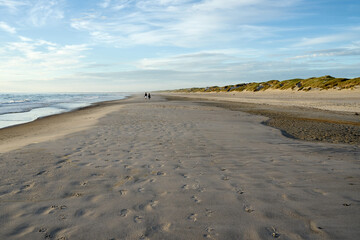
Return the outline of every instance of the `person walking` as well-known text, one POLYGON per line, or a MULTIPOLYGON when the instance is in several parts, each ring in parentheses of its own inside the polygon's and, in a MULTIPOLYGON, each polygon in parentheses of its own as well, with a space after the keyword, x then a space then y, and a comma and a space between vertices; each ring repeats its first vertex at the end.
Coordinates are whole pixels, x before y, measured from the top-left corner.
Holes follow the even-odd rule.
POLYGON ((148 92, 145 92, 144 99, 147 99, 147 95, 148 97, 147 93, 148 92))
POLYGON ((148 98, 150 101, 151 96, 149 92, 148 94, 148 98))

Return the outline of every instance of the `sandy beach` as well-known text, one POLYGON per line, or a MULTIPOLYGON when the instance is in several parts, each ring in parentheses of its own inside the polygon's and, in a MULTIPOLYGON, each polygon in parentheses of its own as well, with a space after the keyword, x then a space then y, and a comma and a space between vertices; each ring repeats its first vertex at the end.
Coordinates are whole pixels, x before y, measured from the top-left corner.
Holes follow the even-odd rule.
POLYGON ((104 103, 78 111, 48 117, 26 124, 0 130, 0 239, 224 239, 357 239, 360 233, 360 148, 358 144, 359 118, 359 98, 355 91, 353 98, 348 94, 323 99, 319 94, 306 98, 301 102, 295 98, 292 104, 283 96, 251 100, 229 100, 230 95, 204 96, 202 100, 193 96, 164 94, 160 95, 154 94, 151 101, 146 101, 139 94, 125 100, 104 103), (303 135, 316 136, 335 128, 334 136, 325 141, 325 137, 308 141, 289 136, 280 128, 287 124, 287 129, 300 129, 303 135), (307 127, 301 120, 312 126, 307 127))
POLYGON ((230 92, 214 92, 204 93, 200 92, 188 93, 182 93, 170 92, 165 94, 176 96, 190 97, 194 98, 221 101, 239 102, 246 103, 264 104, 272 106, 281 106, 302 107, 332 111, 340 112, 359 113, 360 115, 360 88, 338 90, 334 89, 326 90, 297 91, 295 90, 271 90, 252 92, 254 91, 230 92))
POLYGON ((263 124, 278 128, 285 136, 310 141, 320 141, 332 143, 344 143, 360 146, 360 88, 351 90, 335 90, 309 91, 271 90, 256 92, 221 92, 199 93, 176 93, 172 92, 166 93, 166 98, 170 100, 183 100, 194 101, 202 104, 220 107, 236 111, 241 111, 267 117, 263 124))

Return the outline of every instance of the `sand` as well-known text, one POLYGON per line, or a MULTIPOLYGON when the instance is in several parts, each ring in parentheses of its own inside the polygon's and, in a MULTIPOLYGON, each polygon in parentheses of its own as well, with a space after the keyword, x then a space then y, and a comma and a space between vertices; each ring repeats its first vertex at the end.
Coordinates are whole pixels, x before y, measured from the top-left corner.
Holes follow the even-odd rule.
MULTIPOLYGON (((113 111, 119 110, 123 105, 118 105, 119 101, 112 101, 110 102, 104 102, 95 104, 90 107, 83 108, 76 111, 45 117, 29 123, 0 129, 1 132, 0 137, 0 153, 9 151, 34 143, 46 141, 50 139, 54 140, 72 133, 84 130, 94 125, 98 120, 100 118, 113 111)), ((126 103, 126 99, 120 103, 126 103)))
POLYGON ((264 92, 210 93, 166 93, 167 100, 187 100, 194 101, 200 104, 220 107, 236 111, 241 111, 268 117, 262 124, 278 128, 285 136, 310 141, 319 141, 333 143, 344 143, 360 146, 360 91, 356 89, 354 90, 346 90, 340 91, 336 90, 312 91, 308 92, 290 91, 268 90, 264 92))
POLYGON ((12 147, 3 148, 0 159, 0 239, 323 239, 356 239, 360 233, 360 178, 359 165, 360 147, 355 145, 303 141, 285 137, 279 130, 262 124, 267 117, 210 105, 200 104, 191 101, 167 100, 163 97, 154 95, 151 101, 144 101, 141 96, 136 96, 121 103, 110 103, 83 111, 55 116, 12 128, 0 130, 0 147, 12 141, 12 147), (49 134, 31 145, 21 144, 17 147, 13 139, 22 138, 22 131, 29 144, 40 122, 49 134), (85 127, 73 128, 63 133, 63 126, 76 124, 87 116, 96 117, 90 123, 84 120, 85 127), (8 134, 5 138, 3 132, 8 134))
POLYGON ((360 88, 351 89, 335 90, 336 89, 324 90, 298 91, 288 90, 270 90, 254 92, 250 91, 236 92, 231 92, 191 93, 166 93, 167 95, 178 96, 185 96, 194 98, 214 100, 222 100, 234 102, 251 103, 273 105, 301 107, 343 112, 358 113, 360 114, 360 88))

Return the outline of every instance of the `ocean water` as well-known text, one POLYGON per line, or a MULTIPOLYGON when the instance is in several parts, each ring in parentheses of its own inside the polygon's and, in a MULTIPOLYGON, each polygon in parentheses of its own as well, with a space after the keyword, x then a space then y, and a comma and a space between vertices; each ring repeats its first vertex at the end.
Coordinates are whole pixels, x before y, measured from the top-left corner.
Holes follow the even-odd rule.
POLYGON ((34 94, 12 93, 4 94, 0 93, 0 128, 16 125, 33 121, 39 118, 70 111, 80 108, 85 107, 97 102, 124 99, 127 95, 123 93, 81 93, 62 94, 58 93, 54 94, 34 94))

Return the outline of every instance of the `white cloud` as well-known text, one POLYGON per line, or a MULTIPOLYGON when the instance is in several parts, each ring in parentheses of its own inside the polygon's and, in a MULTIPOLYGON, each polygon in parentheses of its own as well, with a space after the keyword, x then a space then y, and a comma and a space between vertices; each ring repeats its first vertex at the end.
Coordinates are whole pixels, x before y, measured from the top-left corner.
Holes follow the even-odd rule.
POLYGON ((332 34, 327 34, 319 35, 315 37, 305 37, 297 41, 293 46, 296 47, 309 47, 328 44, 343 42, 350 42, 356 40, 360 38, 360 27, 358 26, 347 26, 349 27, 335 28, 330 28, 329 27, 328 32, 332 32, 332 34))
POLYGON ((10 81, 37 80, 48 80, 58 76, 64 75, 67 72, 75 71, 83 66, 82 61, 84 57, 83 53, 90 48, 85 44, 77 45, 63 45, 63 46, 50 42, 42 40, 30 40, 32 39, 22 37, 22 41, 8 43, 3 47, 0 48, 0 52, 2 52, 0 59, 0 79, 13 79, 10 81))
POLYGON ((0 0, 0 7, 3 6, 8 8, 13 11, 16 10, 18 9, 16 8, 26 5, 28 5, 28 2, 25 0, 0 0))
POLYGON ((106 8, 110 5, 111 1, 112 0, 103 0, 99 5, 100 7, 105 8, 106 8))
POLYGON ((32 39, 22 36, 19 36, 19 39, 22 41, 26 42, 33 41, 32 39))
POLYGON ((221 1, 217 0, 205 0, 194 5, 193 8, 197 10, 204 11, 211 11, 225 9, 232 9, 240 7, 251 6, 259 6, 259 4, 265 4, 269 1, 257 0, 225 0, 221 1))
POLYGON ((348 39, 349 39, 349 36, 343 34, 339 34, 337 35, 330 35, 317 37, 311 38, 302 38, 300 42, 295 44, 294 46, 299 47, 313 46, 316 45, 329 43, 338 42, 348 39))
POLYGON ((183 71, 185 69, 190 72, 207 71, 207 72, 223 70, 224 71, 228 70, 231 65, 235 62, 239 62, 241 58, 239 58, 230 53, 232 52, 226 50, 222 51, 222 50, 216 51, 208 51, 198 52, 186 54, 177 55, 163 58, 143 59, 138 62, 137 65, 138 68, 144 70, 160 70, 183 71))
POLYGON ((299 55, 294 57, 289 58, 290 60, 292 59, 296 60, 297 59, 304 59, 317 58, 336 57, 355 56, 359 56, 360 54, 360 45, 356 46, 351 46, 343 47, 328 49, 316 50, 303 55, 299 55))
POLYGON ((187 87, 204 87, 212 85, 224 85, 244 82, 263 81, 274 79, 282 80, 299 77, 304 78, 329 74, 334 76, 351 77, 359 73, 359 63, 354 62, 348 63, 329 61, 299 61, 283 58, 264 60, 265 53, 259 49, 222 49, 194 52, 184 54, 170 55, 162 57, 144 59, 130 63, 133 67, 120 70, 121 66, 97 66, 102 64, 91 62, 91 71, 88 66, 89 62, 83 62, 82 56, 90 48, 85 45, 76 45, 62 46, 49 42, 36 40, 29 42, 21 42, 9 43, 5 50, 0 48, 0 79, 12 79, 12 83, 6 82, 6 86, 12 86, 24 91, 31 88, 32 92, 41 89, 45 91, 148 91, 163 89, 173 89, 187 87), (8 53, 13 53, 12 57, 1 57, 8 53))
POLYGON ((116 46, 121 47, 132 45, 162 45, 188 47, 201 46, 214 43, 234 41, 238 35, 240 39, 255 39, 270 35, 274 29, 253 25, 267 20, 280 19, 289 15, 284 13, 285 10, 289 11, 288 7, 298 3, 298 0, 280 0, 276 2, 268 0, 206 0, 195 3, 190 0, 183 0, 171 1, 167 0, 155 1, 146 0, 134 1, 117 0, 109 1, 106 0, 101 2, 102 10, 84 17, 72 20, 71 26, 76 29, 82 31, 88 31, 95 41, 110 43, 116 46))
POLYGON ((2 29, 4 31, 14 34, 16 33, 16 29, 10 26, 6 23, 4 22, 0 22, 0 29, 2 29))
POLYGON ((29 18, 32 24, 36 26, 42 26, 49 22, 51 20, 55 20, 64 18, 64 13, 62 9, 61 2, 63 1, 51 0, 37 0, 35 4, 33 6, 29 11, 29 18))

